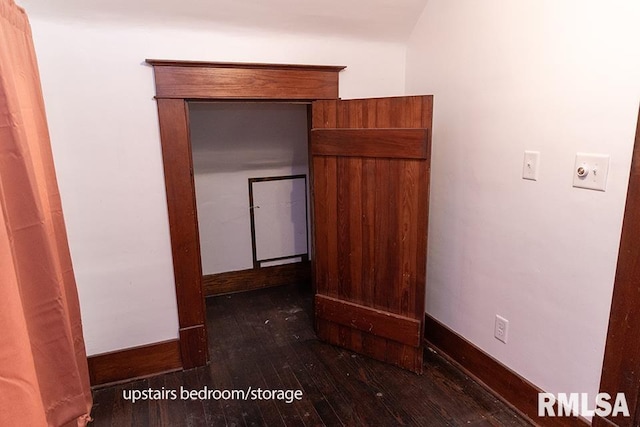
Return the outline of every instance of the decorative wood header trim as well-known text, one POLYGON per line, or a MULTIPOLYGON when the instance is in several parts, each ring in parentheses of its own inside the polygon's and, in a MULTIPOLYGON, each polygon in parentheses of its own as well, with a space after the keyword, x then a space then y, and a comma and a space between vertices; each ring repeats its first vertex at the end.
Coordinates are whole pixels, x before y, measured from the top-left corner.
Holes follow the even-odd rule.
POLYGON ((160 66, 197 67, 206 68, 229 68, 252 69, 279 69, 277 70, 290 69, 312 71, 328 71, 339 72, 346 68, 346 66, 322 65, 292 64, 280 64, 258 63, 224 62, 189 61, 188 61, 153 59, 146 59, 145 62, 155 67, 160 66))
POLYGON ((340 66, 274 64, 202 62, 192 61, 177 61, 148 59, 145 61, 153 66, 156 83, 156 98, 191 99, 259 99, 284 100, 303 100, 334 99, 338 98, 338 74, 346 67, 340 66))

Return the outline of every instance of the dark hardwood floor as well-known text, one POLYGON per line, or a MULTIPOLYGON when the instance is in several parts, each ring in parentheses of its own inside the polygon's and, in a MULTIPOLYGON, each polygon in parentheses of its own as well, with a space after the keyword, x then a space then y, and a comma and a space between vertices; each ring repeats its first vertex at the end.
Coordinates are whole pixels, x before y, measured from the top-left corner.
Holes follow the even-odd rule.
POLYGON ((93 426, 326 426, 531 426, 492 395, 433 351, 426 350, 424 374, 420 376, 317 341, 312 326, 310 292, 289 286, 261 290, 207 299, 208 326, 211 363, 208 367, 172 373, 94 391, 93 426), (302 390, 303 398, 290 403, 280 400, 182 400, 179 389, 201 390, 207 389, 230 390, 237 389, 302 390), (123 398, 134 392, 150 389, 167 393, 175 390, 177 399, 141 400, 133 403, 123 398))

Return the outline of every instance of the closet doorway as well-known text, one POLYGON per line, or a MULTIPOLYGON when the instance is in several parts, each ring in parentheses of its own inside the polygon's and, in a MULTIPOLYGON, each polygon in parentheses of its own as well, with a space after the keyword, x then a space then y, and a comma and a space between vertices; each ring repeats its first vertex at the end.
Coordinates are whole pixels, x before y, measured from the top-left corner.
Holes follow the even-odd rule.
POLYGON ((182 365, 184 369, 207 365, 209 360, 200 247, 189 122, 189 103, 198 101, 283 102, 309 102, 314 100, 338 98, 338 75, 344 66, 324 66, 176 61, 147 59, 147 63, 153 66, 154 72, 165 180, 179 324, 179 340, 182 365))
POLYGON ((310 246, 308 192, 308 103, 272 102, 189 102, 190 129, 205 297, 289 284, 310 283, 310 246))

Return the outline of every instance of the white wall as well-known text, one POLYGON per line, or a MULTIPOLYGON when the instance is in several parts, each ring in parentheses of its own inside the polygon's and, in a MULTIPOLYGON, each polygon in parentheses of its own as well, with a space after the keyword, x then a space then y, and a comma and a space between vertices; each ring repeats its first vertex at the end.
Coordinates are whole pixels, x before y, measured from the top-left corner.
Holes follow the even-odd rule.
MULTIPOLYGON (((212 274, 253 268, 249 201, 248 179, 301 174, 308 175, 307 122, 307 105, 300 104, 248 103, 192 103, 190 107, 190 122, 203 274, 212 274)), ((286 227, 285 221, 291 222, 291 217, 271 218, 273 228, 286 227)), ((256 243, 275 245, 274 249, 286 247, 289 242, 271 240, 267 242, 261 241, 256 243)), ((297 229, 307 227, 304 219, 293 225, 297 229)), ((262 215, 267 209, 255 211, 256 216, 262 215)))
POLYGON ((427 312, 544 390, 552 392, 597 392, 599 383, 640 92, 640 3, 636 1, 527 0, 513 1, 483 0, 430 0, 409 41, 407 57, 407 93, 434 93, 434 119, 428 267, 427 312), (606 193, 571 188, 575 152, 592 152, 612 155, 606 193), (524 150, 542 152, 538 182, 521 179, 524 150), (509 341, 506 345, 493 338, 494 318, 497 313, 510 320, 509 341))
POLYGON ((117 23, 56 21, 30 14, 49 122, 52 144, 80 298, 87 351, 89 355, 175 338, 178 328, 156 106, 152 69, 144 63, 145 58, 345 65, 349 67, 341 75, 341 97, 398 95, 404 91, 405 46, 398 44, 314 36, 258 33, 245 30, 193 30, 165 27, 122 26, 117 23))

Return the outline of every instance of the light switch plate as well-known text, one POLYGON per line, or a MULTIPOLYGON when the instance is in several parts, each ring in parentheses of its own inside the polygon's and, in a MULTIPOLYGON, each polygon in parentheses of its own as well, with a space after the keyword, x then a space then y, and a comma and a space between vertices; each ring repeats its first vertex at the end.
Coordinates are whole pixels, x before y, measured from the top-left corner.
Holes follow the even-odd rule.
POLYGON ((609 166, 610 155, 577 153, 573 173, 573 187, 589 189, 601 191, 605 192, 609 166))
POLYGON ((538 177, 539 164, 540 158, 540 152, 534 151, 525 151, 524 157, 523 168, 523 179, 532 180, 537 181, 538 177))

